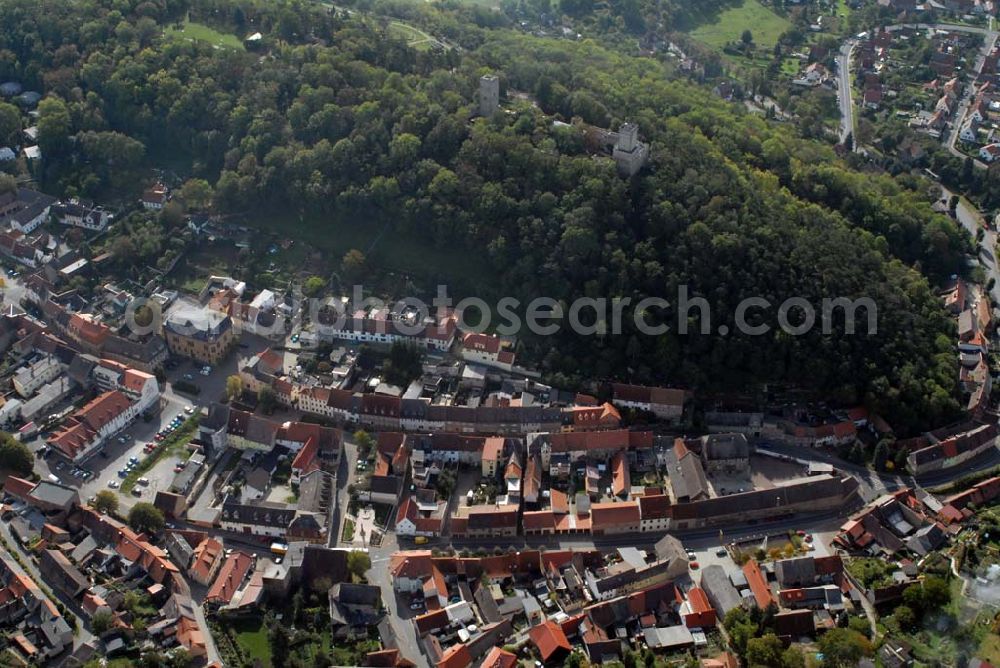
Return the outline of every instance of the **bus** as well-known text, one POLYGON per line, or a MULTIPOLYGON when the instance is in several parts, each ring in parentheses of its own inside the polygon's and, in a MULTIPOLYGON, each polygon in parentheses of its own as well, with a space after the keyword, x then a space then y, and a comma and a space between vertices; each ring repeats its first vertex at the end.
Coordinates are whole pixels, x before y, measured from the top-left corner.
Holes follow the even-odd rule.
POLYGON ((270 549, 271 553, 277 556, 283 556, 287 553, 288 549, 288 545, 283 543, 275 542, 271 544, 270 549))

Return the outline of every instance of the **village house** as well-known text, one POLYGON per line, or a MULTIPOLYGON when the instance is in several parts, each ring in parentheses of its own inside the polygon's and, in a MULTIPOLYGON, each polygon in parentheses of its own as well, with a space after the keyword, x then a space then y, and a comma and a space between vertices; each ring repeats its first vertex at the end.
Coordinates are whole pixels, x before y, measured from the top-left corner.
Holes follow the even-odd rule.
POLYGON ((154 375, 127 366, 121 363, 108 359, 102 359, 93 368, 91 373, 97 387, 106 391, 119 391, 133 402, 136 413, 143 413, 152 408, 157 408, 160 397, 160 390, 158 382, 154 375))
POLYGON ((462 335, 462 358, 469 361, 510 371, 513 367, 515 357, 512 344, 500 337, 472 332, 462 335))
POLYGON ((612 402, 621 407, 632 408, 653 413, 658 419, 677 423, 682 418, 685 402, 688 398, 688 392, 679 389, 650 387, 617 383, 611 383, 612 402))
POLYGON ((73 198, 64 202, 58 202, 52 206, 52 214, 58 222, 64 225, 77 227, 93 231, 101 231, 105 229, 111 219, 111 214, 100 206, 96 206, 90 202, 73 198))

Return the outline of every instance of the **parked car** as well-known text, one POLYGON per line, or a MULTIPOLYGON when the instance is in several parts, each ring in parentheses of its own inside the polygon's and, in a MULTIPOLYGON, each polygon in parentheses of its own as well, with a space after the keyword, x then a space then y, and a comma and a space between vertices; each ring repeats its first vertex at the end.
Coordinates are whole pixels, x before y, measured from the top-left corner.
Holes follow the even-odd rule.
POLYGON ((142 477, 137 480, 137 484, 144 486, 148 486, 150 483, 149 479, 145 477, 142 477))
POLYGON ((109 480, 107 484, 108 487, 112 489, 116 489, 119 487, 119 483, 117 481, 113 480, 109 480))
POLYGON ((138 487, 133 487, 132 491, 131 489, 131 494, 136 497, 141 497, 142 493, 141 489, 137 488, 138 487))
POLYGON ((128 471, 124 469, 122 469, 117 472, 118 477, 123 479, 127 477, 128 475, 128 471))

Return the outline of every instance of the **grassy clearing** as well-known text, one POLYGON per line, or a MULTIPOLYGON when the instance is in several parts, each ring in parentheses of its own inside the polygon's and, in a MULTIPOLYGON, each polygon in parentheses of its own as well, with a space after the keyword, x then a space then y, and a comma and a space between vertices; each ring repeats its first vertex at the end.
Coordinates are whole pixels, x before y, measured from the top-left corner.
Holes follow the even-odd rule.
POLYGON ((376 222, 346 221, 316 217, 300 219, 276 216, 268 216, 250 220, 246 224, 286 237, 292 229, 297 243, 320 251, 329 258, 334 269, 339 269, 341 259, 348 250, 359 249, 366 255, 366 264, 373 271, 389 271, 402 273, 427 281, 445 280, 458 289, 467 284, 470 289, 496 281, 496 277, 482 256, 463 252, 459 248, 438 248, 426 238, 395 231, 376 222))
POLYGON ((199 421, 198 416, 192 416, 182 423, 180 427, 159 443, 157 447, 136 466, 123 481, 120 488, 120 494, 129 494, 139 478, 143 476, 149 471, 165 456, 171 455, 175 456, 183 453, 184 449, 196 431, 199 421))
POLYGON ((780 35, 792 26, 788 20, 779 16, 756 0, 744 0, 743 4, 721 12, 714 21, 701 25, 690 32, 692 37, 712 47, 721 48, 729 42, 738 41, 745 29, 750 29, 753 35, 754 41, 758 48, 770 50, 777 42, 780 35))
POLYGON ((388 26, 388 31, 395 36, 406 41, 407 45, 417 50, 423 51, 430 50, 438 41, 431 35, 411 25, 398 21, 391 21, 388 26))
POLYGON ((236 640, 246 654, 258 660, 265 666, 271 666, 271 651, 267 636, 267 630, 260 618, 242 620, 235 620, 229 623, 235 633, 236 640))
POLYGON ((186 20, 181 27, 170 27, 165 32, 165 36, 169 38, 205 42, 218 49, 226 49, 245 50, 242 41, 235 35, 220 32, 206 25, 186 20))

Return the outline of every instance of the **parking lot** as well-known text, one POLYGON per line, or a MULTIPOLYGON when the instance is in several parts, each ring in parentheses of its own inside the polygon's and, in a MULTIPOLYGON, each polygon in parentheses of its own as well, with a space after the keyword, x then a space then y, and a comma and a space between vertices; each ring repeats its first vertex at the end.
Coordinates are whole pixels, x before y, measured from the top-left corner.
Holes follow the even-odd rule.
MULTIPOLYGON (((142 460, 147 454, 143 448, 146 443, 154 440, 157 432, 167 428, 178 414, 183 416, 185 405, 181 399, 164 394, 161 400, 161 412, 147 422, 139 418, 121 433, 108 440, 100 450, 77 467, 63 461, 55 455, 37 460, 36 468, 43 478, 52 476, 62 484, 78 488, 82 500, 88 499, 102 489, 109 489, 109 483, 114 481, 116 489, 123 479, 117 473, 129 467, 130 459, 142 460)), ((151 484, 143 489, 142 495, 152 495, 156 489, 167 489, 173 476, 173 462, 160 461, 145 477, 149 478, 151 484)), ((28 444, 36 452, 46 444, 40 438, 28 444)))

